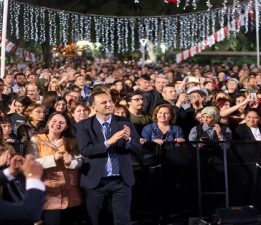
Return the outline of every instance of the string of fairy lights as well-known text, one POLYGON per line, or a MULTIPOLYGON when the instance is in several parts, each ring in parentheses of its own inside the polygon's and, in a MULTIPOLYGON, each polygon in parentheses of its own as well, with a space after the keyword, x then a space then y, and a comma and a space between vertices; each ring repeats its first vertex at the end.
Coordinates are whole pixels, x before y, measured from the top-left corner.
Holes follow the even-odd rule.
MULTIPOLYGON (((98 42, 102 44, 102 50, 107 53, 123 53, 133 51, 141 47, 140 39, 147 39, 153 44, 155 48, 159 47, 161 43, 164 43, 167 49, 186 49, 200 42, 210 35, 214 34, 216 30, 223 27, 227 24, 232 24, 229 28, 231 33, 236 35, 242 26, 246 32, 250 29, 254 29, 254 0, 248 0, 241 3, 237 0, 233 5, 227 6, 227 0, 223 1, 223 7, 202 12, 170 16, 140 17, 124 17, 93 15, 87 15, 60 10, 56 10, 18 2, 11 0, 9 6, 8 26, 9 34, 18 39, 23 39, 35 43, 41 43, 48 42, 49 45, 65 44, 81 40, 86 40, 92 42, 98 42), (238 24, 238 18, 240 18, 240 24, 238 24)), ((212 7, 210 1, 207 1, 208 8, 212 7)), ((192 0, 192 4, 196 7, 196 0, 192 0)), ((1 2, 0 8, 1 13, 3 6, 1 2)), ((1 20, 0 21, 0 28, 2 27, 1 20)))

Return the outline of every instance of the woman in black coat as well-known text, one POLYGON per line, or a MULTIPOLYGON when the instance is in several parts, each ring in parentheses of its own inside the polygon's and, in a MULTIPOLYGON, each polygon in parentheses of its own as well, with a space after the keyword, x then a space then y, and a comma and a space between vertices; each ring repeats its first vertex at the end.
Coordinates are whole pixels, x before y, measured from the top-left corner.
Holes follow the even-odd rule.
POLYGON ((239 124, 235 129, 233 133, 234 139, 235 141, 233 145, 232 152, 238 165, 237 167, 237 172, 236 176, 231 177, 231 190, 233 190, 230 197, 233 199, 237 199, 236 202, 231 202, 238 205, 248 205, 253 204, 260 207, 261 206, 260 202, 261 198, 260 193, 261 188, 261 184, 259 180, 261 180, 260 169, 258 166, 260 161, 261 137, 261 128, 260 124, 261 118, 260 113, 257 109, 251 108, 246 114, 245 123, 239 124))

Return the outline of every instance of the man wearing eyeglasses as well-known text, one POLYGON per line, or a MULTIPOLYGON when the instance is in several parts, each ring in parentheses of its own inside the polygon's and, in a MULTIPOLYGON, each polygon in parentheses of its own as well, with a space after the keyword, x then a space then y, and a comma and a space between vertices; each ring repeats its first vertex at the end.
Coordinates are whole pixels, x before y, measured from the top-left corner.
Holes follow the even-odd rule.
POLYGON ((127 94, 126 97, 127 106, 130 113, 130 119, 132 123, 135 127, 140 136, 144 126, 150 123, 151 123, 151 116, 147 114, 145 114, 142 110, 143 104, 144 106, 144 101, 142 92, 138 91, 134 91, 127 94))

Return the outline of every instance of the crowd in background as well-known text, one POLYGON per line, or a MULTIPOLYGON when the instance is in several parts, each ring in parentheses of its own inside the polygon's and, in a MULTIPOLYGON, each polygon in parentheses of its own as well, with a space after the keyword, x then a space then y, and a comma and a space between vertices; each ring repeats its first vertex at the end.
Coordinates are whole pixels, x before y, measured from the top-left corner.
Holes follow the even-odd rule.
MULTIPOLYGON (((121 61, 102 59, 91 62, 69 62, 61 64, 53 64, 48 67, 35 64, 22 63, 6 65, 6 71, 4 77, 0 81, 0 154, 0 166, 5 168, 13 155, 32 153, 44 167, 43 179, 47 189, 47 196, 44 208, 44 214, 43 218, 46 224, 53 224, 54 212, 58 211, 65 215, 72 209, 79 212, 73 215, 79 215, 80 209, 76 208, 83 204, 82 194, 79 185, 79 177, 82 160, 74 137, 77 131, 77 124, 81 121, 96 114, 89 102, 90 95, 96 91, 104 90, 111 94, 114 105, 114 114, 128 119, 132 122, 140 136, 140 144, 144 147, 144 151, 150 151, 150 142, 161 146, 166 142, 184 143, 188 141, 207 140, 224 141, 228 140, 253 141, 261 141, 260 115, 261 93, 261 73, 256 66, 252 65, 201 65, 185 63, 179 64, 166 64, 141 66, 132 60, 121 61)), ((144 159, 132 156, 133 166, 142 165, 144 159)), ((168 165, 164 165, 163 171, 168 169, 168 165)), ((69 219, 65 216, 64 222, 69 219)), ((202 148, 207 147, 202 144, 202 148)))

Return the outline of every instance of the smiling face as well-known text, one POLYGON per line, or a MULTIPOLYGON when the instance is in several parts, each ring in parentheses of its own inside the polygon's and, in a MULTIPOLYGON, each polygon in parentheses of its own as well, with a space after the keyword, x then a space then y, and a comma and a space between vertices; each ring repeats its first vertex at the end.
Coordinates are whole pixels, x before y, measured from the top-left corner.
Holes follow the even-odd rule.
POLYGON ((172 118, 171 117, 171 113, 169 109, 170 108, 165 107, 161 107, 157 113, 157 122, 164 123, 169 123, 172 118))
POLYGON ((68 126, 65 118, 63 118, 65 117, 59 114, 57 114, 55 115, 49 120, 47 125, 48 127, 49 133, 57 134, 61 134, 67 127, 68 126))
POLYGON ((24 114, 23 113, 25 109, 25 106, 20 103, 21 102, 16 101, 14 105, 15 105, 15 109, 16 113, 20 114, 24 114))
POLYGON ((252 111, 251 111, 247 113, 246 117, 245 121, 246 119, 246 125, 249 127, 257 128, 260 122, 260 118, 256 112, 252 111))
POLYGON ((65 112, 67 108, 67 105, 65 101, 63 100, 59 100, 61 101, 56 102, 55 106, 55 110, 59 112, 65 112))
POLYGON ((111 114, 113 113, 114 105, 112 99, 110 95, 105 93, 102 93, 95 96, 94 99, 93 107, 96 112, 97 116, 102 117, 106 117, 111 114))
POLYGON ((87 119, 88 117, 88 112, 86 108, 80 105, 78 106, 77 106, 72 114, 73 117, 77 123, 84 119, 87 119))

